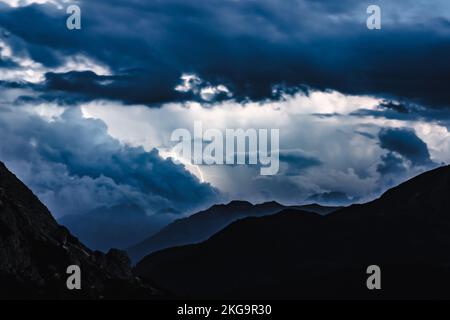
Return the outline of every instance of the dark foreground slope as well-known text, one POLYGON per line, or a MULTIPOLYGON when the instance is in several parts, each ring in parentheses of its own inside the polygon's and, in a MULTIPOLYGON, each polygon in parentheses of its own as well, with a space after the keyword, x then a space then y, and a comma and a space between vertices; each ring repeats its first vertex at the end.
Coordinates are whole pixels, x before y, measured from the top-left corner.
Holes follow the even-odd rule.
MULTIPOLYGON (((254 205, 246 201, 233 201, 227 204, 215 205, 208 209, 197 213, 185 218, 179 219, 170 224, 154 235, 127 250, 133 261, 137 262, 145 256, 153 252, 172 247, 198 243, 204 241, 236 220, 247 217, 260 217, 273 214, 289 208, 276 202, 268 202, 254 205)), ((339 207, 325 207, 315 204, 310 205, 292 207, 293 209, 326 214, 337 210, 339 207)))
POLYGON ((169 249, 147 256, 136 267, 138 274, 155 280, 160 285, 181 296, 207 298, 450 298, 450 167, 442 167, 419 176, 387 192, 378 200, 362 205, 355 205, 325 216, 304 212, 288 210, 268 217, 243 219, 231 225, 202 244, 169 249), (382 291, 369 291, 366 286, 366 270, 369 265, 380 265, 382 273, 382 291))
POLYGON ((35 298, 145 298, 153 297, 153 289, 141 282, 133 275, 128 257, 122 251, 112 250, 106 254, 91 251, 70 234, 67 229, 58 225, 47 209, 27 187, 23 184, 0 162, 0 299, 35 298), (81 267, 82 291, 68 291, 66 285, 67 276, 66 271, 69 265, 77 265, 81 267))

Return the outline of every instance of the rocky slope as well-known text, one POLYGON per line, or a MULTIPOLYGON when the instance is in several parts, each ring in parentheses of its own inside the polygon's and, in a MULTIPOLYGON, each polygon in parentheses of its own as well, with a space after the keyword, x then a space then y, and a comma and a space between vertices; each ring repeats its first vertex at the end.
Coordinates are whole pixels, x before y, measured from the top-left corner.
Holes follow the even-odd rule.
POLYGON ((131 298, 148 298, 155 297, 156 291, 133 275, 128 257, 124 252, 113 249, 106 254, 96 251, 92 251, 85 246, 64 227, 58 225, 48 210, 31 191, 10 172, 3 163, 0 163, 0 298, 5 299, 27 298, 31 299, 44 298, 48 299, 59 298, 75 299, 80 298, 98 299, 131 298), (70 291, 66 288, 67 268, 71 265, 78 265, 81 269, 82 289, 70 291))

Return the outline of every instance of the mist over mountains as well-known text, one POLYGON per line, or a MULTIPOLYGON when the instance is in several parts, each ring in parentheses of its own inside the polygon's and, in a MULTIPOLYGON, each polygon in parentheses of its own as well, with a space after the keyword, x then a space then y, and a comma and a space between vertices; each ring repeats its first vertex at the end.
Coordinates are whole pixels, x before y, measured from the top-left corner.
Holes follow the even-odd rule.
POLYGON ((124 249, 157 232, 172 220, 170 214, 159 214, 148 216, 144 210, 137 205, 129 204, 125 204, 112 207, 101 207, 87 213, 79 215, 73 215, 65 216, 57 221, 67 227, 79 238, 90 247, 98 250, 105 251, 109 250, 111 247, 124 249))

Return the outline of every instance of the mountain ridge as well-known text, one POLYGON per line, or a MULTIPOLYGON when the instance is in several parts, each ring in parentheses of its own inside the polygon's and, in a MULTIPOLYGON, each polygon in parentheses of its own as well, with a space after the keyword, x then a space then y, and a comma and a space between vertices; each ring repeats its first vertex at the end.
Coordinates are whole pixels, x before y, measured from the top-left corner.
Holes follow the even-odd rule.
POLYGON ((171 247, 196 243, 206 240, 213 235, 231 223, 242 218, 254 216, 262 216, 269 215, 288 208, 295 210, 301 210, 303 209, 324 214, 337 210, 339 207, 325 207, 317 204, 313 204, 302 206, 286 206, 274 201, 257 204, 253 204, 247 201, 235 200, 225 204, 216 204, 205 210, 196 213, 190 216, 176 220, 152 236, 127 249, 127 251, 132 258, 132 260, 136 262, 146 255, 156 251, 171 247))
POLYGON ((140 261, 135 269, 140 276, 157 280, 158 284, 181 296, 193 298, 244 299, 363 299, 392 299, 407 298, 446 299, 450 298, 448 287, 450 283, 450 196, 450 166, 444 166, 418 176, 384 193, 380 198, 366 204, 354 205, 324 216, 290 209, 269 216, 245 218, 230 224, 203 243, 163 250, 149 255, 140 261), (367 266, 380 265, 382 272, 382 291, 371 291, 366 288, 367 266))
POLYGON ((122 251, 112 248, 107 254, 97 251, 92 251, 71 234, 68 229, 58 224, 49 211, 25 185, 0 162, 0 298, 9 299, 82 299, 151 298, 157 296, 156 291, 153 287, 143 282, 133 274, 128 256, 122 251), (66 286, 67 268, 72 265, 78 265, 81 270, 81 290, 68 290, 66 286))

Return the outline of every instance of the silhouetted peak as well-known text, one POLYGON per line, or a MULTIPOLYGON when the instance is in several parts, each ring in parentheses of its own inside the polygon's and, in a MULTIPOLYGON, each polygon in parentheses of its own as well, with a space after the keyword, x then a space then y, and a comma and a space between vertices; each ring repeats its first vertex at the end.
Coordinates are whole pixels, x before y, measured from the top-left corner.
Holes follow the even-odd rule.
POLYGON ((234 200, 224 204, 216 204, 205 210, 195 214, 193 215, 198 215, 199 213, 215 211, 219 209, 220 210, 227 209, 234 210, 238 209, 237 210, 254 207, 253 206, 253 204, 247 201, 238 200, 234 200))
POLYGON ((273 206, 285 206, 276 201, 268 201, 270 202, 265 202, 260 205, 273 206))
POLYGON ((117 250, 112 250, 106 255, 100 252, 93 252, 72 235, 68 229, 57 224, 48 210, 26 186, 0 162, 0 292, 0 296, 31 298, 81 298, 119 297, 136 294, 151 297, 151 292, 139 281, 133 276, 128 257, 125 253, 117 250), (67 268, 72 265, 83 266, 83 289, 78 292, 67 290, 65 276, 67 268))
MULTIPOLYGON (((138 263, 135 269, 140 276, 156 280, 171 292, 191 297, 210 297, 224 299, 322 298, 391 297, 448 298, 450 237, 450 166, 445 166, 418 176, 385 193, 380 199, 361 205, 354 205, 326 215, 322 215, 298 210, 303 206, 296 206, 271 215, 242 218, 229 225, 202 243, 163 250, 147 256, 138 263), (382 267, 387 284, 379 296, 366 289, 364 276, 366 267, 375 263, 382 267)), ((318 209, 317 204, 311 204, 312 209, 318 209)))
POLYGON ((253 206, 253 204, 247 201, 238 200, 234 200, 225 205, 229 207, 249 207, 253 206))
POLYGON ((382 199, 394 196, 407 197, 415 198, 421 194, 427 194, 431 195, 436 192, 448 192, 450 184, 450 165, 446 165, 426 172, 419 175, 414 178, 407 181, 401 184, 396 187, 390 189, 383 194, 381 198, 382 199))

